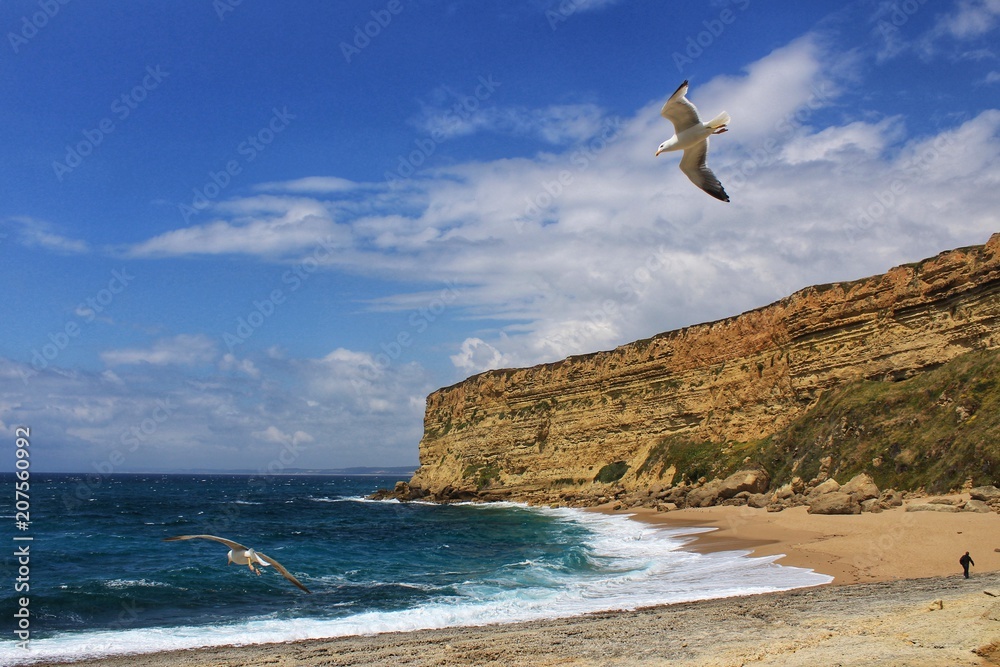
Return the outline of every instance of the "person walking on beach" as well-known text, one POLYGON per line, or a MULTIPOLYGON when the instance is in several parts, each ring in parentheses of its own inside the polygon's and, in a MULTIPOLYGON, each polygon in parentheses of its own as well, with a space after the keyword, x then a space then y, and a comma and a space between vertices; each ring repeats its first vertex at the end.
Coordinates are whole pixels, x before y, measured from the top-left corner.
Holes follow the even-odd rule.
POLYGON ((970 565, 974 565, 974 562, 970 555, 968 551, 960 558, 959 562, 963 566, 964 576, 967 580, 969 577, 969 569, 970 565))

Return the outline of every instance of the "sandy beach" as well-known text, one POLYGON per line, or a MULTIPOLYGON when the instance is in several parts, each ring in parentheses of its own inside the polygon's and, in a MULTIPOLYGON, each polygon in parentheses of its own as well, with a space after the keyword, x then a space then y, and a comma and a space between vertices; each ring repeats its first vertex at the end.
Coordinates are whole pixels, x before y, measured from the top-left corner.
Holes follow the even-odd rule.
POLYGON ((908 665, 921 666, 1000 665, 1000 517, 996 514, 889 511, 851 516, 815 516, 800 507, 777 513, 743 507, 717 507, 660 513, 650 510, 629 510, 635 519, 670 526, 706 526, 718 529, 698 537, 688 548, 699 550, 751 550, 753 556, 781 555, 780 564, 809 568, 835 577, 832 585, 786 592, 603 613, 541 622, 396 633, 269 645, 213 648, 84 661, 73 664, 114 667, 188 667, 266 665, 289 667, 328 665, 498 666, 699 665, 725 666, 908 665), (968 550, 975 561, 970 580, 964 579, 957 559, 968 550))

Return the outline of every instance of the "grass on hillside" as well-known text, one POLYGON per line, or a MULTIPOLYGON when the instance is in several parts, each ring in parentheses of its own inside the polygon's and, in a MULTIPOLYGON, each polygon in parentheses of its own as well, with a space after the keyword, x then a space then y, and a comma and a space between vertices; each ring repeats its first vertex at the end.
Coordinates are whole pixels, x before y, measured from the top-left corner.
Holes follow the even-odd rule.
POLYGON ((959 488, 970 478, 975 486, 1000 483, 1000 350, 969 352, 937 368, 902 381, 857 381, 827 392, 809 410, 781 431, 756 441, 723 443, 691 440, 673 436, 658 443, 638 471, 640 475, 661 475, 671 464, 677 468, 673 483, 727 475, 741 468, 756 465, 767 469, 772 477, 772 488, 798 476, 808 481, 819 473, 822 458, 831 457, 830 474, 842 483, 862 471, 871 475, 879 487, 912 490, 920 488, 935 494, 959 488))

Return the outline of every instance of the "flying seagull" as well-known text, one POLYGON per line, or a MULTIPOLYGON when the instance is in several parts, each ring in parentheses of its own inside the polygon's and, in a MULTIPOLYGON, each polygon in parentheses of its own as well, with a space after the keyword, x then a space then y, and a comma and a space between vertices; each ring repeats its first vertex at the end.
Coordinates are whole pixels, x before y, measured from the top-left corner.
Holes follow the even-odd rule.
POLYGON ((679 164, 680 168, 694 184, 712 196, 722 201, 729 202, 730 200, 721 183, 711 170, 707 167, 706 160, 710 135, 724 133, 729 129, 725 126, 731 121, 729 114, 724 111, 707 123, 701 122, 697 109, 686 97, 689 82, 685 80, 661 108, 661 115, 674 125, 675 135, 660 145, 656 152, 656 156, 664 152, 683 150, 683 156, 679 164))
POLYGON ((231 563, 248 566, 251 571, 258 575, 262 574, 258 566, 266 567, 270 565, 275 567, 281 574, 293 584, 307 593, 312 593, 305 586, 277 561, 262 553, 233 541, 212 535, 200 534, 198 535, 183 535, 166 538, 163 541, 173 541, 195 539, 203 539, 212 540, 224 544, 230 548, 227 565, 231 563))

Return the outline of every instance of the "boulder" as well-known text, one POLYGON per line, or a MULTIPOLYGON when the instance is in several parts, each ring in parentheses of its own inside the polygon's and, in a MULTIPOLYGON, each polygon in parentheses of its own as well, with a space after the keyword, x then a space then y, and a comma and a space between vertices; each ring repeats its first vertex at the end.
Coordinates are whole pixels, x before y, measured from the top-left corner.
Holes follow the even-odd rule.
POLYGON ((902 506, 903 502, 903 497, 902 493, 893 489, 888 489, 881 492, 879 499, 879 504, 885 509, 902 506))
POLYGON ((962 498, 950 496, 948 497, 934 497, 926 502, 930 504, 945 505, 963 506, 964 502, 962 498))
POLYGON ((773 494, 772 496, 775 501, 782 500, 790 498, 794 495, 794 491, 791 483, 786 483, 778 488, 773 494))
POLYGON ((790 483, 792 488, 793 493, 798 494, 804 494, 806 486, 804 482, 801 477, 797 476, 792 479, 790 483))
POLYGON ((925 511, 948 512, 956 512, 960 511, 958 506, 947 504, 925 503, 914 503, 906 506, 904 511, 911 512, 925 511))
POLYGON ((818 484, 809 491, 807 495, 811 498, 818 496, 836 492, 839 492, 840 486, 836 479, 830 478, 818 484))
POLYGON ((686 503, 688 507, 698 508, 699 507, 708 507, 714 504, 718 500, 719 494, 722 484, 721 480, 714 480, 691 490, 686 497, 686 503))
POLYGON ((753 494, 763 493, 770 485, 770 475, 763 469, 751 469, 736 472, 722 480, 715 479, 690 491, 686 497, 687 507, 708 507, 732 499, 746 499, 753 494))
POLYGON ((993 511, 991 507, 984 501, 972 499, 966 502, 962 509, 967 512, 988 513, 993 511))
POLYGON ((877 498, 870 498, 861 502, 862 512, 879 513, 883 511, 884 509, 877 498))
POLYGON ((768 506, 769 500, 767 494, 761 493, 753 494, 748 498, 747 504, 751 507, 756 508, 763 508, 768 506))
POLYGON ((401 501, 409 501, 419 499, 428 495, 428 491, 417 486, 411 487, 406 481, 398 481, 392 490, 381 488, 367 497, 370 499, 379 500, 395 499, 401 501))
POLYGON ((850 494, 838 491, 833 491, 812 497, 807 511, 811 514, 844 515, 845 514, 861 514, 861 504, 850 494))
POLYGON ((856 476, 840 487, 840 491, 851 494, 860 502, 879 497, 880 492, 873 480, 868 474, 863 473, 856 476))
POLYGON ((739 471, 729 476, 722 481, 719 491, 719 496, 724 499, 731 498, 743 493, 747 495, 766 492, 770 484, 770 476, 764 469, 751 469, 739 471))
POLYGON ((985 502, 989 502, 995 500, 1000 499, 1000 489, 991 485, 972 488, 969 492, 972 499, 985 502))

